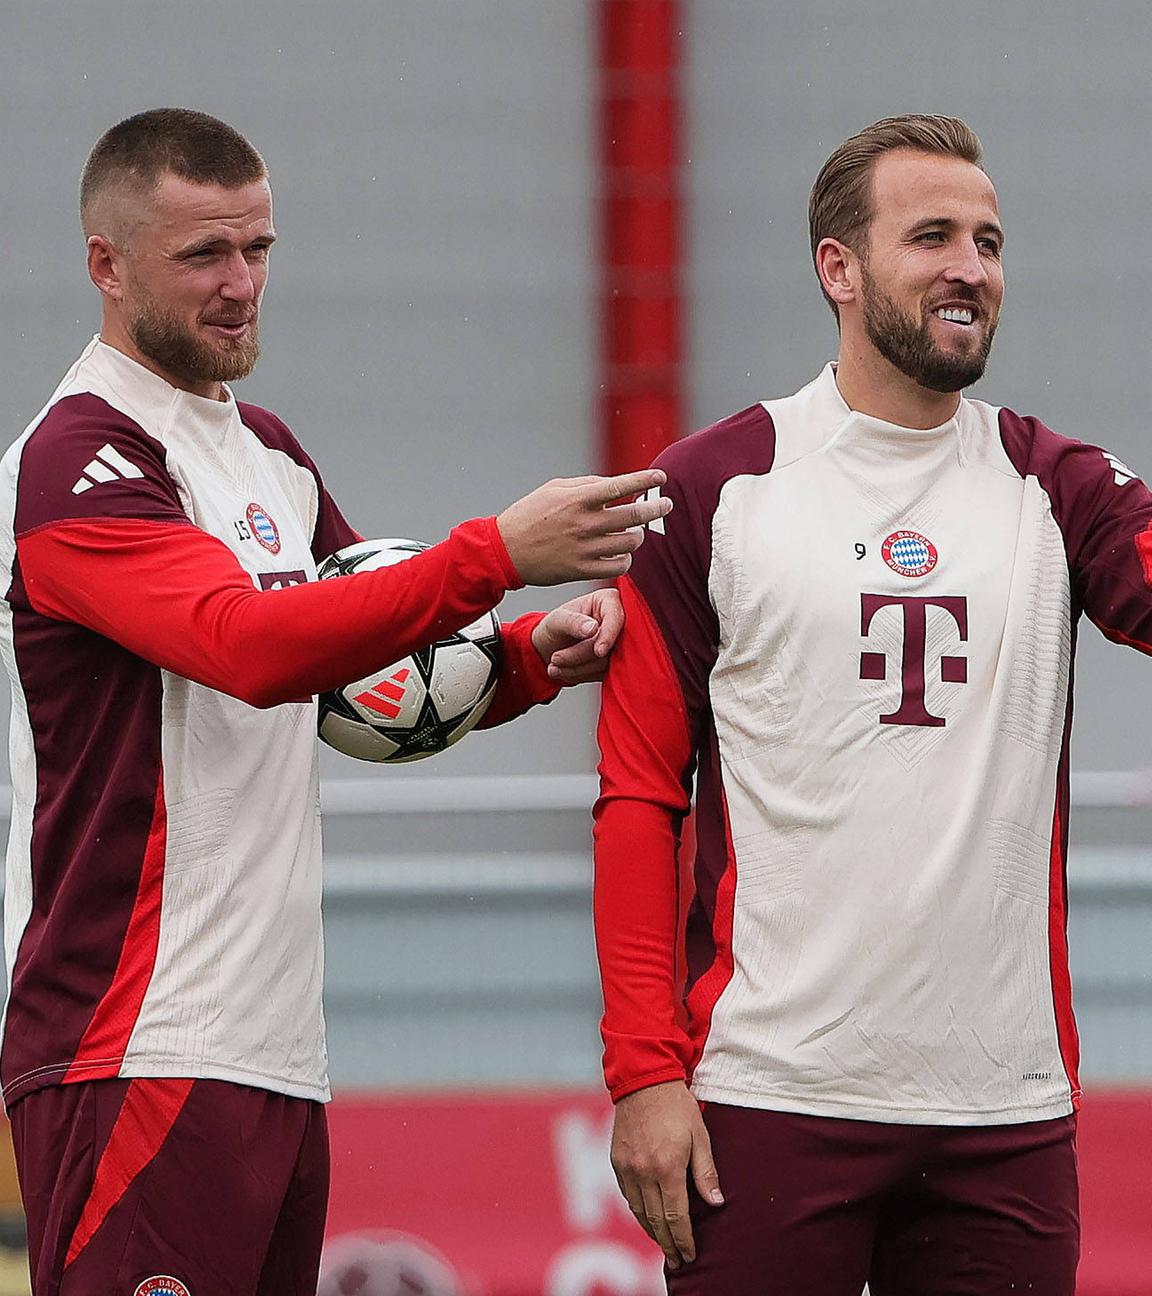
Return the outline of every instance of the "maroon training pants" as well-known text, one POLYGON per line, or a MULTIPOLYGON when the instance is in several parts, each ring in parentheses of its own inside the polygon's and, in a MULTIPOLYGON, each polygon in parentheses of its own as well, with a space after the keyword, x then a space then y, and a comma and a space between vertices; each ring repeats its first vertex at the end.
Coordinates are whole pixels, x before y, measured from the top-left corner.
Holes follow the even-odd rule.
POLYGON ((328 1147, 323 1105, 229 1082, 179 1079, 114 1079, 53 1086, 34 1091, 16 1102, 9 1113, 28 1226, 33 1296, 315 1296, 327 1205, 328 1147))
POLYGON ((806 1116, 706 1103, 704 1111, 726 1205, 713 1209, 692 1193, 691 1212, 698 1259, 667 1276, 670 1296, 859 1296, 866 1281, 875 1296, 1073 1296, 1079 1243, 1074 1117, 997 1127, 912 1126, 806 1116))

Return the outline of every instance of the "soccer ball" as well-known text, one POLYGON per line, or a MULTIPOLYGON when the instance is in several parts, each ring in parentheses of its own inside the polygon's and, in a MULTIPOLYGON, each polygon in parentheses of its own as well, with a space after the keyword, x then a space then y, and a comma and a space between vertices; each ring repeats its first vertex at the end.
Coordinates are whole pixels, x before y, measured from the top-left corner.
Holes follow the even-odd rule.
MULTIPOLYGON (((457 742, 480 720, 492 699, 500 671, 502 653, 499 618, 493 610, 458 632, 346 686, 320 695, 318 725, 320 739, 347 756, 374 762, 403 763, 426 758, 457 742)), ((321 562, 317 574, 323 579, 379 569, 399 563, 429 547, 421 542, 403 539, 367 540, 342 549, 321 562)))

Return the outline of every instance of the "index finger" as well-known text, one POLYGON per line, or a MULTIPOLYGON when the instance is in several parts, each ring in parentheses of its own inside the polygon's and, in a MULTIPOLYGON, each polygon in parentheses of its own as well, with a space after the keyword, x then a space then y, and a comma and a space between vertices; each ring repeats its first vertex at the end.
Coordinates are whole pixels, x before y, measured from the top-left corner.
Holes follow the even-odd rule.
POLYGON ((653 488, 663 485, 668 479, 664 470, 652 468, 600 479, 592 493, 592 502, 604 505, 620 499, 643 493, 653 488))

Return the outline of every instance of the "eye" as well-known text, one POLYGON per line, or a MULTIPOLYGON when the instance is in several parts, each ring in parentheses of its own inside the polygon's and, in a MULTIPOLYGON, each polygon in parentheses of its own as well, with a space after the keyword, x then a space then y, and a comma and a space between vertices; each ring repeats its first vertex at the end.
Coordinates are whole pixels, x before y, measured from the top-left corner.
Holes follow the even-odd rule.
POLYGON ((1001 245, 995 238, 983 238, 978 241, 978 246, 984 251, 997 258, 1001 256, 1001 245))
POLYGON ((945 241, 946 236, 943 230, 932 230, 923 232, 917 236, 915 241, 920 242, 941 242, 945 241))

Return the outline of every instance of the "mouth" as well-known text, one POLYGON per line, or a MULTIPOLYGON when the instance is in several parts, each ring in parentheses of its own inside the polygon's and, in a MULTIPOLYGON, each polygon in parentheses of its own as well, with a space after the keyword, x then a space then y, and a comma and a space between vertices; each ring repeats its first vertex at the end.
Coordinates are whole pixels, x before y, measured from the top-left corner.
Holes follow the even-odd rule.
POLYGON ((980 312, 976 307, 970 304, 946 304, 934 308, 930 313, 936 318, 950 325, 965 329, 973 327, 980 317, 980 312))
POLYGON ((231 338, 240 338, 248 331, 254 321, 251 317, 240 321, 226 321, 208 320, 204 321, 205 326, 217 332, 223 336, 231 338))

